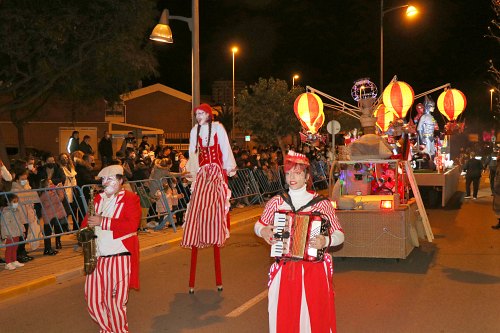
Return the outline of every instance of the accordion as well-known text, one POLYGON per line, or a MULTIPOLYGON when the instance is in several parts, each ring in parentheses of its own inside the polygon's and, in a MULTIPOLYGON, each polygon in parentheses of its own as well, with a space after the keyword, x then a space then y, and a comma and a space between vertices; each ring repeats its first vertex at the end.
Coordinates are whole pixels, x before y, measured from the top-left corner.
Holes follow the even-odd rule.
POLYGON ((273 226, 278 228, 274 236, 277 241, 272 245, 270 256, 285 259, 295 260, 314 261, 322 260, 325 249, 316 249, 309 246, 309 242, 315 235, 329 235, 329 220, 323 219, 320 212, 301 212, 279 211, 275 213, 273 226))

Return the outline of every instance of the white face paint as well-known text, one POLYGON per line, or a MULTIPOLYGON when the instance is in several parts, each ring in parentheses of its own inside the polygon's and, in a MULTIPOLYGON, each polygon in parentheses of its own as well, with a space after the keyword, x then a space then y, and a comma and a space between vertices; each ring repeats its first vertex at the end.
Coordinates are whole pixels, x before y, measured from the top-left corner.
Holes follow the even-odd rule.
POLYGON ((107 177, 103 177, 102 181, 102 185, 105 186, 104 191, 108 197, 109 197, 115 194, 120 191, 121 187, 120 181, 115 177, 117 176, 111 176, 107 177))
POLYGON ((289 186, 290 189, 294 190, 301 189, 306 183, 309 176, 302 170, 296 167, 294 167, 294 168, 290 170, 285 174, 286 178, 286 181, 289 186))
POLYGON ((209 118, 209 115, 205 112, 199 109, 197 109, 195 113, 196 119, 199 125, 203 125, 208 122, 209 118))

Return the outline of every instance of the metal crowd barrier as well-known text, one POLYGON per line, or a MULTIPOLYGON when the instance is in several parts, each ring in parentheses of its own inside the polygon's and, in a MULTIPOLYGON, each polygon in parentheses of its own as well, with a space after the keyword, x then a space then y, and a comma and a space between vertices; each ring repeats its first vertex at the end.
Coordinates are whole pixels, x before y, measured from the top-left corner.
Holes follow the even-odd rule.
MULTIPOLYGON (((39 241, 65 235, 76 233, 88 209, 87 204, 89 199, 90 187, 96 185, 85 185, 81 187, 56 187, 14 192, 0 192, 0 207, 4 207, 0 212, 0 220, 5 218, 12 213, 7 212, 13 194, 19 195, 19 214, 14 214, 16 219, 22 220, 16 226, 17 230, 6 230, 9 234, 13 232, 22 235, 17 243, 0 244, 0 248, 16 245, 31 243, 34 248, 39 241), (23 233, 21 225, 28 226, 23 233), (61 213, 53 218, 55 212, 61 213)), ((127 182, 130 190, 139 195, 143 214, 141 220, 142 227, 149 222, 157 222, 152 229, 158 230, 163 229, 168 222, 176 233, 176 224, 181 225, 191 196, 190 186, 186 183, 184 177, 176 176, 169 176, 157 180, 151 179, 127 182)), ((247 169, 238 170, 235 176, 228 178, 228 186, 232 193, 231 203, 261 204, 269 197, 287 189, 282 165, 277 170, 247 169)), ((314 188, 318 190, 320 186, 328 186, 329 173, 327 164, 319 161, 312 161, 311 168, 314 188)))
POLYGON ((19 241, 8 244, 0 244, 0 248, 15 245, 19 245, 30 243, 33 250, 39 247, 39 241, 74 233, 77 231, 86 211, 86 205, 81 201, 82 193, 80 187, 66 187, 56 187, 9 192, 4 192, 0 193, 0 206, 3 207, 0 212, 0 218, 5 234, 1 236, 5 239, 7 235, 19 235, 19 241), (12 203, 13 195, 17 195, 19 199, 19 204, 16 210, 12 210, 12 203), (13 227, 6 223, 7 220, 13 221, 13 227), (72 224, 72 231, 70 231, 70 224, 72 224))
POLYGON ((232 177, 228 177, 228 186, 231 191, 231 197, 230 201, 233 203, 240 203, 241 201, 248 205, 259 202, 259 204, 263 202, 262 194, 260 193, 259 188, 253 173, 248 169, 236 170, 236 174, 232 177))

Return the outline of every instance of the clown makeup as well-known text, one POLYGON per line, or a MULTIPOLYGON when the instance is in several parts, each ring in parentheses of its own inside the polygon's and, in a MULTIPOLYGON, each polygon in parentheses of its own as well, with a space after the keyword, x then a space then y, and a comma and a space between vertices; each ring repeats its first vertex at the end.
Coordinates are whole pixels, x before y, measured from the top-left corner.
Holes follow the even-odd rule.
POLYGON ((296 166, 292 168, 287 172, 285 174, 286 181, 289 186, 289 188, 293 190, 297 190, 302 188, 306 185, 308 177, 308 175, 306 175, 305 169, 300 167, 301 166, 296 166))
POLYGON ((111 176, 107 177, 103 177, 102 180, 102 184, 105 188, 104 189, 105 194, 109 197, 110 197, 120 191, 121 187, 120 181, 115 177, 117 176, 111 176))
POLYGON ((205 112, 199 109, 197 109, 195 113, 196 119, 199 125, 203 125, 207 123, 209 118, 209 115, 205 112))

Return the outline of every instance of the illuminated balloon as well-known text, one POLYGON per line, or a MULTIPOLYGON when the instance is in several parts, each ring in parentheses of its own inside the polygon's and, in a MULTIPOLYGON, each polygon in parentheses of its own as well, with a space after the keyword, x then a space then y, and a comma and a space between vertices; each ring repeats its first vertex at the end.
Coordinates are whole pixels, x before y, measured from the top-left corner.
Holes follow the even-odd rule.
POLYGON ((412 105, 414 100, 414 92, 411 86, 404 82, 400 81, 394 81, 389 84, 385 89, 383 93, 383 102, 387 109, 395 113, 398 118, 404 118, 412 105))
POLYGON ((437 102, 437 106, 439 110, 448 120, 453 121, 462 113, 466 106, 466 98, 464 94, 460 91, 456 89, 448 89, 439 95, 437 102))
POLYGON ((316 94, 312 93, 303 93, 297 97, 294 103, 294 110, 295 114, 301 123, 304 128, 312 134, 316 134, 323 124, 325 119, 323 111, 323 103, 321 99, 316 94))
POLYGON ((376 117, 376 123, 379 128, 385 133, 389 129, 390 125, 396 118, 396 117, 395 113, 387 109, 384 104, 380 104, 376 109, 374 112, 374 116, 376 117))

